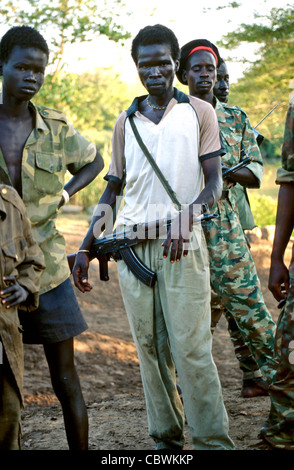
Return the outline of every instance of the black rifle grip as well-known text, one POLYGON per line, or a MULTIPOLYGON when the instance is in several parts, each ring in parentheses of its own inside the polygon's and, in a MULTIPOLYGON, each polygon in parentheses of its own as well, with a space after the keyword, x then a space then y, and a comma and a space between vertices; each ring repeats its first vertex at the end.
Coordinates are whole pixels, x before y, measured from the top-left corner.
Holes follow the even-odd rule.
POLYGON ((107 255, 102 255, 98 257, 99 263, 100 280, 104 281, 108 281, 109 280, 108 269, 108 263, 109 259, 108 259, 107 255))

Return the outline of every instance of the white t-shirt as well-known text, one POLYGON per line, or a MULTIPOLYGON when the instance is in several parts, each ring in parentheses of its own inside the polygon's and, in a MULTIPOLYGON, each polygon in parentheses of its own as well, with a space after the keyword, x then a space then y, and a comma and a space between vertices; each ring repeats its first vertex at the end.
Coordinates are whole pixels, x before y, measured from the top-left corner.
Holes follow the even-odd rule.
POLYGON ((168 106, 160 122, 156 124, 148 119, 138 111, 139 100, 146 97, 136 98, 130 108, 119 116, 114 127, 113 138, 112 157, 109 170, 105 178, 111 180, 121 181, 125 171, 126 177, 126 184, 124 200, 117 219, 117 225, 131 225, 157 219, 173 218, 178 212, 140 147, 133 132, 128 117, 132 114, 141 138, 172 188, 181 204, 186 205, 190 204, 198 197, 204 186, 204 181, 201 160, 214 157, 222 154, 219 136, 219 128, 215 112, 212 106, 206 102, 186 95, 175 88, 175 94, 168 106))

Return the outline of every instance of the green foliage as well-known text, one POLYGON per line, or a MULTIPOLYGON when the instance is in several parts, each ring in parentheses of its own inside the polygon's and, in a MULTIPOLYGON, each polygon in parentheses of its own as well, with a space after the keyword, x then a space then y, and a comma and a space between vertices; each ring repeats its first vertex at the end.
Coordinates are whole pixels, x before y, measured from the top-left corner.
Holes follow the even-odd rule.
POLYGON ((260 189, 249 189, 248 193, 251 209, 253 213, 256 225, 260 226, 269 225, 275 225, 276 213, 278 196, 279 186, 275 183, 276 177, 277 169, 280 163, 271 163, 264 166, 265 170, 260 189))
POLYGON ((21 2, 14 0, 4 0, 0 8, 0 23, 9 27, 17 25, 28 25, 33 27, 44 33, 51 47, 52 52, 51 63, 54 67, 54 76, 60 69, 64 60, 65 45, 83 42, 90 41, 98 35, 104 35, 116 42, 121 41, 129 37, 129 33, 124 31, 123 27, 117 22, 124 6, 121 0, 101 0, 98 2, 94 0, 24 0, 21 2))
POLYGON ((262 195, 255 192, 249 194, 249 198, 252 212, 253 213, 255 222, 257 226, 271 225, 275 225, 276 216, 277 202, 276 198, 270 196, 262 195))
POLYGON ((251 63, 246 59, 238 59, 247 63, 248 67, 243 77, 236 84, 232 84, 230 94, 229 103, 235 103, 242 107, 249 114, 252 125, 256 124, 275 104, 279 103, 278 107, 257 129, 270 141, 272 148, 267 151, 268 156, 274 154, 279 155, 284 133, 284 124, 289 100, 290 88, 292 83, 294 62, 294 38, 293 34, 294 24, 294 9, 290 5, 287 9, 277 8, 272 9, 269 15, 259 14, 254 15, 256 20, 253 24, 243 24, 234 31, 224 36, 218 44, 221 47, 231 50, 240 45, 246 43, 258 45, 258 51, 259 59, 251 63))
POLYGON ((58 73, 52 81, 52 75, 46 76, 45 83, 39 93, 34 99, 35 104, 45 105, 63 111, 78 130, 84 134, 85 131, 94 130, 98 133, 106 134, 113 129, 115 121, 119 114, 127 108, 134 96, 134 87, 131 87, 120 79, 119 75, 111 69, 97 68, 93 73, 73 74, 58 73))

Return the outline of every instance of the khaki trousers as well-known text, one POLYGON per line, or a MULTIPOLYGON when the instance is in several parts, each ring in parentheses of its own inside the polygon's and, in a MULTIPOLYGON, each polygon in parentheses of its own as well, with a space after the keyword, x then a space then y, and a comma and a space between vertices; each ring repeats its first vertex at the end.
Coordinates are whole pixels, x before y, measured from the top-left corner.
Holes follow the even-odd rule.
POLYGON ((19 393, 19 390, 4 352, 4 357, 3 364, 0 364, 0 450, 21 450, 21 418, 22 400, 19 393))
POLYGON ((207 250, 202 231, 198 229, 198 240, 200 237, 200 248, 189 251, 188 256, 172 264, 162 256, 162 240, 152 240, 136 246, 136 254, 146 265, 157 273, 157 281, 154 288, 146 287, 132 274, 123 261, 118 262, 119 279, 123 298, 139 359, 147 411, 149 434, 154 439, 157 449, 180 449, 184 443, 184 410, 176 389, 176 370, 180 381, 186 417, 195 449, 211 450, 222 449, 233 449, 234 445, 228 435, 228 419, 223 401, 221 388, 216 367, 212 357, 212 338, 210 330, 210 276, 207 250))

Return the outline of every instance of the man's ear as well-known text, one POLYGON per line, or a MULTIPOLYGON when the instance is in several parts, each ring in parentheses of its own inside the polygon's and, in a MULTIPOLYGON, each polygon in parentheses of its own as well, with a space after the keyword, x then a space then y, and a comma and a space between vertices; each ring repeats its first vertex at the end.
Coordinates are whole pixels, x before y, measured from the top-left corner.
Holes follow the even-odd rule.
POLYGON ((180 62, 181 61, 177 60, 175 62, 175 72, 177 72, 179 70, 180 62))
POLYGON ((187 71, 184 69, 182 73, 182 81, 186 84, 188 83, 187 78, 187 71))

